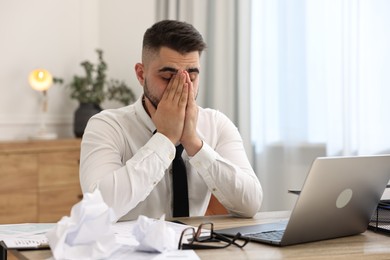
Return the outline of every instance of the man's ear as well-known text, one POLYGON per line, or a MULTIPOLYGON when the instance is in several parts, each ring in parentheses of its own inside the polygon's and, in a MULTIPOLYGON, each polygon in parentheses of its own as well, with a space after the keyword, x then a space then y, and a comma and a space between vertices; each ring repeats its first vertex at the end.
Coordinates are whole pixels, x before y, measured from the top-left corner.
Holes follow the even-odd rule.
POLYGON ((144 66, 142 63, 137 63, 135 66, 135 72, 138 80, 141 85, 144 86, 145 79, 144 66))

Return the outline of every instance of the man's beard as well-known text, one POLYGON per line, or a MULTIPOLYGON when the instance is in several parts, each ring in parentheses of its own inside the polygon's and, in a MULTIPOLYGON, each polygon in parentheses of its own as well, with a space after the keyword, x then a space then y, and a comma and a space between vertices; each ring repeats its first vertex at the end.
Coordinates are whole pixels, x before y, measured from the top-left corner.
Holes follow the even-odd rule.
POLYGON ((148 88, 147 82, 145 78, 144 87, 144 95, 150 102, 155 108, 156 110, 158 105, 160 101, 160 100, 151 94, 148 88))

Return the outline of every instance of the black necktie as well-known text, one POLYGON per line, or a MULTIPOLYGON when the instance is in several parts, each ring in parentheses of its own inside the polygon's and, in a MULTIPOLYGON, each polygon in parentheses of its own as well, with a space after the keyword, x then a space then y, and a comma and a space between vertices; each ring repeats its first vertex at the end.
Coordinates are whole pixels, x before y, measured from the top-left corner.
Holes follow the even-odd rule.
POLYGON ((183 151, 183 147, 181 144, 176 147, 176 153, 175 158, 172 163, 173 195, 173 217, 185 217, 189 216, 188 193, 187 179, 187 175, 186 171, 185 164, 181 156, 183 151))

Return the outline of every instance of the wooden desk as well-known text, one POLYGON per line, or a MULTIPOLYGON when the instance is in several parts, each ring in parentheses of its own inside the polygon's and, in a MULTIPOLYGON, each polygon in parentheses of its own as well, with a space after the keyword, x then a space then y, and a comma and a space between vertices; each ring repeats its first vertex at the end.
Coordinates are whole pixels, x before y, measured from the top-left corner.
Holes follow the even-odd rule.
MULTIPOLYGON (((247 244, 243 250, 232 246, 225 249, 201 250, 195 251, 201 259, 211 259, 216 260, 221 259, 225 260, 236 259, 330 259, 390 259, 390 237, 370 231, 364 233, 359 235, 329 240, 284 247, 278 247, 252 242, 247 244)), ((213 222, 216 229, 232 227, 243 225, 249 225, 259 223, 266 223, 278 219, 284 219, 289 216, 289 212, 263 212, 258 214, 252 219, 245 219, 235 218, 228 216, 213 216, 189 218, 179 218, 179 220, 191 225, 197 226, 202 222, 209 221, 213 222)), ((34 251, 14 252, 19 259, 46 259, 52 256, 48 249, 43 251, 34 251)))

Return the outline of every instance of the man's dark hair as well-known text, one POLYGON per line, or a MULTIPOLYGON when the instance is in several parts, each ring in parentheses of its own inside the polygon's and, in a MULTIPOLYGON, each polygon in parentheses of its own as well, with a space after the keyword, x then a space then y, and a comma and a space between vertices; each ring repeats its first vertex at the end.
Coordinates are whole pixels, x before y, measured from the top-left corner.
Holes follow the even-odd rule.
POLYGON ((156 23, 145 32, 143 40, 143 50, 146 51, 153 51, 151 52, 159 51, 161 47, 167 47, 176 51, 182 54, 197 51, 199 51, 199 56, 206 47, 201 34, 189 23, 173 20, 164 20, 156 23))

